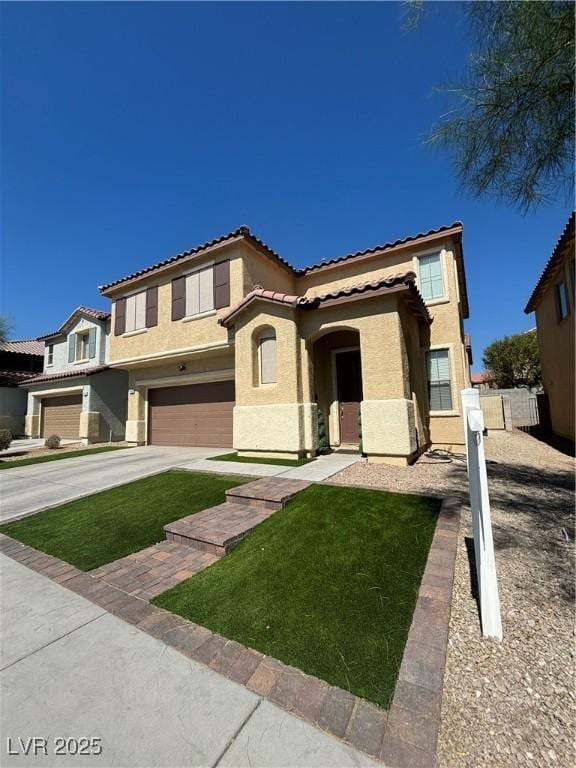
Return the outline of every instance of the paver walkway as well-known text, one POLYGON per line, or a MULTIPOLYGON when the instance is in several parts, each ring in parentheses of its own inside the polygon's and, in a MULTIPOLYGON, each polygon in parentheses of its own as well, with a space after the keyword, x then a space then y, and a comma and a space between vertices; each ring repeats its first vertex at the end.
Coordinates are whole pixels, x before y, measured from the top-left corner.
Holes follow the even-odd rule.
POLYGON ((216 555, 170 541, 164 541, 90 571, 91 575, 129 594, 145 600, 149 600, 204 569, 220 558, 216 555))
MULTIPOLYGON (((5 767, 24 766, 28 768, 77 765, 112 768, 171 768, 175 766, 287 766, 331 766, 342 768, 379 765, 365 755, 306 723, 135 626, 137 618, 130 624, 97 605, 5 556, 0 556, 2 584, 0 621, 3 635, 0 679, 3 734, 0 749, 0 764, 5 767), (55 754, 55 737, 92 738, 100 739, 102 753, 80 757, 55 754), (36 736, 46 738, 46 753, 23 755, 17 739, 36 736), (9 745, 20 754, 8 754, 9 745)), ((156 610, 142 602, 147 611, 156 610)))

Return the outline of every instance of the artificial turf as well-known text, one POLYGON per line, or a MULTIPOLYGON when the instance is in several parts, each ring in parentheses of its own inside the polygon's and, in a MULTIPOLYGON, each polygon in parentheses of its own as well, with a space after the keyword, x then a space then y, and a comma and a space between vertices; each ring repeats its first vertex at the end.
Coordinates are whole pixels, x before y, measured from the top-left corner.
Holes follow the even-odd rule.
POLYGON ((440 500, 370 490, 314 485, 299 494, 286 508, 274 514, 226 557, 156 598, 155 604, 362 697, 388 708, 391 699, 440 506, 440 500))
POLYGON ((92 448, 75 451, 69 451, 58 454, 49 454, 33 457, 8 461, 0 459, 0 470, 5 470, 19 467, 65 459, 72 458, 104 452, 114 451, 127 449, 129 446, 104 446, 102 447, 92 448))
POLYGON ((1 526, 0 532, 86 571, 120 558, 165 539, 163 527, 167 523, 225 501, 225 490, 247 482, 252 478, 241 478, 232 476, 170 471, 89 496, 1 526))
POLYGON ((312 458, 290 459, 267 458, 239 456, 237 453, 230 453, 217 456, 207 457, 211 460, 226 461, 246 463, 256 463, 283 466, 301 466, 316 460, 312 458))

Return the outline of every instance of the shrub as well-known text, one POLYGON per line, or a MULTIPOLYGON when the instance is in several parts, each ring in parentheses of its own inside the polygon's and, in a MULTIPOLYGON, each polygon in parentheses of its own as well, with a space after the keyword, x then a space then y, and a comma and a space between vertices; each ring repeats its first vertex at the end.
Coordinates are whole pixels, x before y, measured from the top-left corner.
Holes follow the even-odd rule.
POLYGON ((10 445, 13 438, 12 433, 7 429, 0 429, 0 450, 4 450, 8 449, 10 445))
POLYGON ((45 441, 45 447, 51 449, 58 449, 60 446, 61 438, 55 434, 51 434, 45 441))
POLYGON ((324 415, 322 410, 318 407, 318 447, 317 451, 318 455, 324 454, 329 451, 329 445, 324 415))

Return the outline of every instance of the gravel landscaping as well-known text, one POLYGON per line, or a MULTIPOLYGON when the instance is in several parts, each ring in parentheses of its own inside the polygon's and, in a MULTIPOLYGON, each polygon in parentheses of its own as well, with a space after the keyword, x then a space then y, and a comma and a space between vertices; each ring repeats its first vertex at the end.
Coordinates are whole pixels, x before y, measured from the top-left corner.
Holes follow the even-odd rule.
MULTIPOLYGON (((521 432, 492 432, 486 442, 489 482, 504 635, 502 643, 482 639, 468 556, 472 536, 469 509, 465 507, 456 569, 438 756, 440 768, 491 766, 567 766, 575 764, 573 740, 576 717, 573 616, 574 594, 574 460, 521 432)), ((464 455, 449 457, 439 452, 425 455, 412 467, 391 467, 358 462, 333 477, 332 481, 383 488, 402 492, 466 496, 466 475, 464 455)))

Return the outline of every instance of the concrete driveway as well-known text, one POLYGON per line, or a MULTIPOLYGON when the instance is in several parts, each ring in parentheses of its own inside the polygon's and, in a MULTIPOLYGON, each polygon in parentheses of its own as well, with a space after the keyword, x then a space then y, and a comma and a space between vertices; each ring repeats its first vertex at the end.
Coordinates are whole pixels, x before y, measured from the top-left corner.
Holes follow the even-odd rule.
POLYGON ((265 701, 255 694, 181 654, 74 593, 6 557, 0 556, 2 583, 0 621, 3 638, 0 660, 2 739, 0 757, 1 766, 92 766, 100 768, 207 766, 293 766, 376 767, 378 763, 265 701), (95 738, 86 755, 55 755, 58 737, 64 737, 65 751, 75 748, 73 740, 95 738), (30 747, 37 736, 36 752, 30 747))
POLYGON ((59 504, 160 472, 179 464, 217 455, 222 450, 149 446, 101 453, 0 471, 1 502, 0 509, 0 522, 35 513, 59 504))

